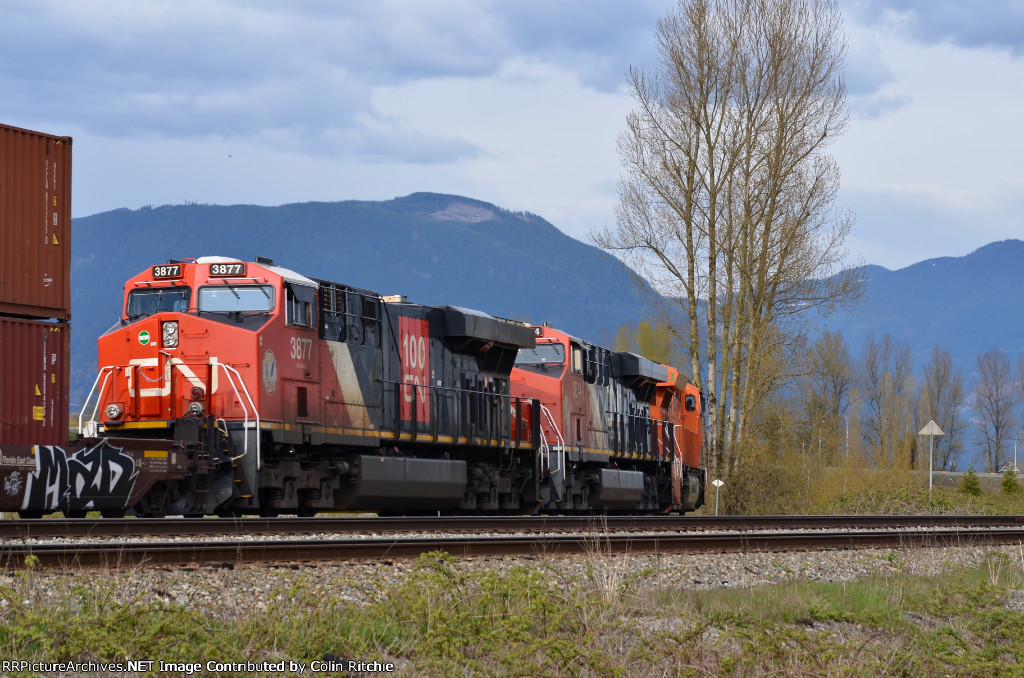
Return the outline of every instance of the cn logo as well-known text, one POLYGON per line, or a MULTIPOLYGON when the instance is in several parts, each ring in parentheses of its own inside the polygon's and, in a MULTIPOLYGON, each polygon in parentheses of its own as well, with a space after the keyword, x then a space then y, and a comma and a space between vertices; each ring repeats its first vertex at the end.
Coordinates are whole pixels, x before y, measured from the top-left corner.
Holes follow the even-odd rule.
POLYGON ((399 322, 402 380, 401 419, 411 421, 413 413, 412 402, 416 402, 416 420, 421 422, 430 420, 429 359, 429 324, 426 320, 404 317, 400 317, 399 322))

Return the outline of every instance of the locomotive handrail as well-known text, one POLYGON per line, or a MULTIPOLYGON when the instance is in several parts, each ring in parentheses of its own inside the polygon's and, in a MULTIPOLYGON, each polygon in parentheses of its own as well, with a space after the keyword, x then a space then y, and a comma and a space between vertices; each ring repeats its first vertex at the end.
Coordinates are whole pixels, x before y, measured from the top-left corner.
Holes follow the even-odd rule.
POLYGON ((231 462, 246 456, 248 449, 248 437, 249 423, 248 410, 243 402, 232 374, 238 377, 243 392, 253 410, 255 420, 256 438, 256 471, 261 469, 260 419, 258 412, 244 381, 236 369, 229 365, 219 362, 212 362, 211 365, 224 368, 229 383, 242 407, 244 419, 243 428, 245 432, 243 436, 243 454, 231 458, 231 462))
MULTIPOLYGON (((412 425, 411 435, 413 440, 417 440, 417 408, 420 403, 418 394, 421 390, 425 390, 435 412, 440 401, 438 394, 444 397, 446 403, 450 403, 455 416, 455 424, 453 434, 457 437, 465 433, 466 438, 477 438, 491 443, 492 439, 500 441, 504 439, 504 433, 494 430, 497 421, 489 418, 483 425, 484 431, 477 436, 463 430, 463 423, 460 418, 464 409, 454 397, 463 394, 475 395, 490 399, 493 405, 500 410, 506 402, 511 409, 511 402, 521 397, 497 392, 453 386, 445 386, 381 379, 380 383, 392 386, 395 397, 394 427, 396 440, 402 430, 401 421, 409 421, 412 425), (412 420, 399 420, 399 399, 404 388, 409 388, 412 395, 410 403, 412 420), (450 395, 453 400, 446 400, 450 395)), ((439 421, 432 416, 432 422, 435 428, 432 432, 428 431, 423 435, 437 436, 436 426, 439 421)), ((512 432, 510 423, 509 437, 515 442, 512 432)))
MULTIPOLYGON (((105 391, 107 383, 111 375, 117 368, 117 366, 105 366, 100 369, 83 405, 78 420, 79 435, 84 435, 82 419, 98 383, 99 383, 100 377, 107 373, 102 385, 97 395, 97 407, 98 409, 100 395, 105 391)), ((96 416, 96 408, 94 408, 91 415, 88 423, 94 423, 96 416)))
MULTIPOLYGON (((564 475, 565 445, 564 440, 558 428, 555 423, 553 416, 548 408, 541 403, 540 408, 547 421, 549 426, 554 433, 559 444, 559 471, 564 475)), ((548 470, 550 470, 550 448, 546 453, 547 456, 548 470)), ((546 447, 546 438, 542 433, 542 438, 546 447)))

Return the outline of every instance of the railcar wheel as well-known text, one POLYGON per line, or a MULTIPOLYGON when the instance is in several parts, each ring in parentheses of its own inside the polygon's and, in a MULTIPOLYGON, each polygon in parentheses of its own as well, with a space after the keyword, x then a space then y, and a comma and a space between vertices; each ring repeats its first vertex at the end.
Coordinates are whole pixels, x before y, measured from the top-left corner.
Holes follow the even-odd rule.
POLYGON ((42 519, 42 511, 19 511, 18 514, 20 519, 42 519))
POLYGON ((100 513, 103 518, 124 518, 126 514, 126 509, 109 509, 107 510, 101 510, 100 513))
POLYGON ((143 496, 135 507, 135 512, 139 517, 156 518, 161 518, 166 516, 168 506, 169 494, 169 489, 166 484, 162 482, 158 482, 143 496))

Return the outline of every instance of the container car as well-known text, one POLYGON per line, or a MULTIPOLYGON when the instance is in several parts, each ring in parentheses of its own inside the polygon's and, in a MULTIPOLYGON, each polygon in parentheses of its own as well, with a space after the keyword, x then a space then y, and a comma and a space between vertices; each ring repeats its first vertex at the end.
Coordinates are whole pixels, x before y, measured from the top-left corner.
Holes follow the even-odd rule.
POLYGON ((72 139, 32 131, 0 124, 0 314, 67 320, 70 316, 71 181, 72 139))
POLYGON ((59 445, 67 443, 69 435, 69 405, 68 380, 70 335, 68 323, 60 321, 42 321, 0 316, 0 444, 28 444, 59 445))

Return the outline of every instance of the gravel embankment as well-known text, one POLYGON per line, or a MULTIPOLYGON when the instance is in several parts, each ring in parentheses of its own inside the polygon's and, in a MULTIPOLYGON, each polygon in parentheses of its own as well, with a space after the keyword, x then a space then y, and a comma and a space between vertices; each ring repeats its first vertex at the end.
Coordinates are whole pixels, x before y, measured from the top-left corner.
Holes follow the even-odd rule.
MULTIPOLYGON (((609 555, 470 558, 459 561, 466 570, 484 568, 506 569, 519 565, 543 569, 553 577, 611 593, 619 590, 628 579, 632 590, 682 588, 751 587, 791 580, 846 581, 877 573, 931 574, 980 564, 990 553, 1003 552, 1014 562, 1024 564, 1024 546, 967 546, 940 548, 844 550, 803 552, 730 554, 609 555)), ((231 567, 216 565, 176 568, 144 567, 112 572, 66 572, 36 571, 18 574, 9 572, 0 575, 0 586, 22 598, 21 605, 45 605, 73 587, 95 588, 98 595, 140 603, 155 601, 186 606, 202 613, 223 618, 238 618, 260 613, 300 582, 306 590, 353 603, 365 603, 411 570, 414 561, 398 560, 382 562, 355 561, 329 564, 251 565, 231 567)), ((0 610, 12 603, 0 595, 0 610)))

